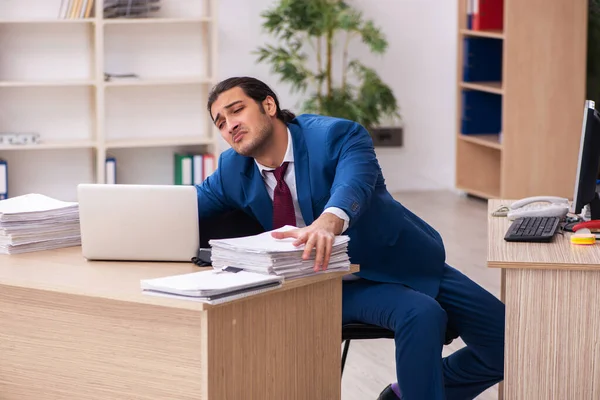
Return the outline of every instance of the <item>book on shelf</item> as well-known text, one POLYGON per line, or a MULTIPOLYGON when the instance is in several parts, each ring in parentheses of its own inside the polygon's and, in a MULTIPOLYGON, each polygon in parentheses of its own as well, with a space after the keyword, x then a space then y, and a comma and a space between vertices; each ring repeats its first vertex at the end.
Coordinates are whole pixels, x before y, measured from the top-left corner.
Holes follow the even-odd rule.
POLYGON ((216 167, 214 154, 208 153, 197 154, 181 153, 176 153, 174 157, 174 183, 177 185, 196 185, 200 184, 215 171, 216 167))
POLYGON ((107 157, 105 163, 105 183, 108 184, 116 184, 117 180, 116 171, 116 158, 114 157, 107 157))
POLYGON ((94 4, 94 0, 61 0, 61 2, 58 17, 61 19, 79 19, 90 18, 93 14, 94 4))
POLYGON ((160 0, 104 0, 103 7, 104 18, 108 19, 113 18, 146 18, 153 17, 161 8, 160 0))
POLYGON ((474 29, 473 28, 473 17, 475 10, 474 11, 475 4, 475 0, 462 0, 466 2, 466 28, 470 30, 474 29))
POLYGON ((503 30, 504 14, 504 0, 462 0, 466 2, 466 8, 467 16, 466 20, 467 29, 480 31, 487 30, 503 30))
POLYGON ((463 82, 502 82, 503 41, 498 39, 478 37, 463 37, 463 82))
POLYGON ((461 134, 469 135, 470 134, 499 134, 502 130, 502 95, 466 89, 462 90, 461 119, 461 134))

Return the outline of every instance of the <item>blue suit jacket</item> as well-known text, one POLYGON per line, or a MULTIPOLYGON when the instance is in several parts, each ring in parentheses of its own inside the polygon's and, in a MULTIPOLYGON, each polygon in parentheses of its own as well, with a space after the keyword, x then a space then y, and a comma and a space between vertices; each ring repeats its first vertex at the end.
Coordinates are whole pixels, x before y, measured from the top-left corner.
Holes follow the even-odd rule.
MULTIPOLYGON (((369 133, 359 124, 347 120, 306 114, 297 117, 288 124, 293 141, 295 170, 298 200, 305 223, 309 225, 329 206, 337 207, 345 211, 351 219, 346 233, 350 237, 349 254, 352 263, 360 264, 360 277, 375 281, 401 283, 434 297, 437 293, 445 261, 445 251, 441 237, 434 229, 395 200, 387 190, 369 133)), ((260 173, 253 159, 239 155, 231 148, 221 154, 216 172, 197 187, 199 218, 207 218, 217 213, 240 209, 257 219, 266 230, 272 230, 272 202, 267 192, 260 173)))

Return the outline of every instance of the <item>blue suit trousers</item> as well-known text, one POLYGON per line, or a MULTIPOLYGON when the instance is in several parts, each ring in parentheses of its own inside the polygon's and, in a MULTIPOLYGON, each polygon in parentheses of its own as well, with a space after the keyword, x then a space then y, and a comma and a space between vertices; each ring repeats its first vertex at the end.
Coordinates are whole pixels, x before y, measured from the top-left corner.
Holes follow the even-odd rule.
POLYGON ((437 297, 433 298, 400 284, 375 282, 363 279, 355 281, 345 281, 343 285, 343 323, 360 322, 384 327, 395 332, 396 364, 396 373, 403 400, 436 400, 440 399, 459 400, 473 399, 482 392, 503 379, 505 309, 503 303, 459 271, 445 264, 443 277, 437 297), (446 331, 450 327, 458 334, 467 346, 442 359, 442 351, 446 331))

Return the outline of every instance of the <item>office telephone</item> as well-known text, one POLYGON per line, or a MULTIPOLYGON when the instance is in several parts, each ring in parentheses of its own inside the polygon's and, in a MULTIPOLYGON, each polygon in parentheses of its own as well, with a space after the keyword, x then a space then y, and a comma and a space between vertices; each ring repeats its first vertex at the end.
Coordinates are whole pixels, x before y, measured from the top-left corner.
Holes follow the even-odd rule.
POLYGON ((569 211, 570 205, 568 199, 554 196, 536 196, 526 198, 516 201, 509 206, 507 212, 507 217, 509 220, 513 220, 523 217, 556 217, 563 218, 569 211))

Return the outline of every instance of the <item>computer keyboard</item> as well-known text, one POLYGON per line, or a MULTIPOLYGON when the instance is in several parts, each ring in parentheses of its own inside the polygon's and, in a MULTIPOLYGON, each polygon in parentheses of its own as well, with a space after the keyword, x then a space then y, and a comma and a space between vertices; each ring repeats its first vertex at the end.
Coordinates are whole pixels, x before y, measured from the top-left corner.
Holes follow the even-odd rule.
POLYGON ((550 242, 558 229, 559 225, 560 217, 522 217, 513 221, 513 222, 507 231, 504 240, 511 242, 550 242))

